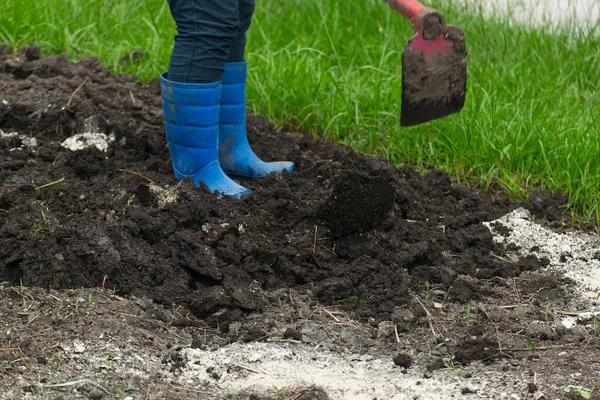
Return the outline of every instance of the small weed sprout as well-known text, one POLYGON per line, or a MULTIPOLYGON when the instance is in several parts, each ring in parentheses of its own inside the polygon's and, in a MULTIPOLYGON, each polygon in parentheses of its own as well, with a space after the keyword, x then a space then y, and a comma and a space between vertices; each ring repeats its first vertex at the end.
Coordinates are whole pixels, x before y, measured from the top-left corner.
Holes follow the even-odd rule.
POLYGON ((48 230, 46 226, 48 222, 48 218, 49 208, 47 203, 43 202, 38 202, 40 214, 41 214, 41 224, 40 224, 32 230, 32 234, 35 235, 43 231, 47 231, 48 230))
POLYGON ((472 323, 471 312, 471 306, 468 302, 465 315, 464 320, 466 327, 469 328, 472 323))
POLYGON ((520 304, 514 309, 515 313, 519 319, 523 317, 524 311, 523 306, 520 304))
POLYGON ((107 355, 108 366, 107 371, 108 373, 108 370, 112 370, 116 367, 114 366, 118 366, 118 360, 113 349, 108 348, 107 355))
POLYGON ((443 370, 454 370, 460 368, 462 365, 459 363, 452 360, 448 360, 443 362, 444 366, 443 370))
POLYGON ((93 306, 93 296, 91 291, 88 296, 87 303, 88 301, 88 306, 91 307, 93 306))
POLYGON ((467 303, 466 309, 464 314, 459 314, 455 317, 458 322, 463 322, 468 329, 472 324, 473 322, 472 315, 472 308, 470 304, 471 303, 467 303))
POLYGON ((587 400, 591 399, 593 389, 587 388, 587 387, 572 385, 567 385, 563 387, 563 389, 565 393, 570 393, 574 392, 578 394, 581 398, 587 400))
POLYGON ((536 343, 532 342, 529 344, 529 348, 533 351, 535 351, 536 347, 536 343))
POLYGON ((428 355, 432 355, 434 351, 446 345, 446 342, 442 342, 437 344, 432 348, 430 344, 427 345, 427 353, 428 355))
POLYGON ((47 220, 47 215, 49 211, 49 208, 47 204, 43 202, 39 202, 40 212, 42 216, 43 221, 46 222, 47 220))
POLYGON ((275 400, 287 400, 287 396, 279 389, 275 386, 273 386, 275 394, 275 400))
POLYGON ((16 287, 11 287, 11 289, 21 297, 23 310, 28 312, 30 308, 34 302, 35 301, 33 297, 25 292, 25 288, 23 284, 22 278, 20 278, 20 284, 19 291, 16 287))
POLYGON ((595 332, 597 336, 600 336, 600 315, 596 315, 594 318, 592 323, 593 325, 594 332, 595 332))
POLYGON ((424 300, 427 304, 431 303, 433 301, 434 291, 438 290, 443 289, 443 285, 435 285, 429 281, 425 281, 425 289, 422 295, 422 296, 424 300))
POLYGON ((434 286, 428 281, 426 281, 425 284, 425 291, 423 295, 425 302, 428 303, 431 301, 432 293, 434 286))

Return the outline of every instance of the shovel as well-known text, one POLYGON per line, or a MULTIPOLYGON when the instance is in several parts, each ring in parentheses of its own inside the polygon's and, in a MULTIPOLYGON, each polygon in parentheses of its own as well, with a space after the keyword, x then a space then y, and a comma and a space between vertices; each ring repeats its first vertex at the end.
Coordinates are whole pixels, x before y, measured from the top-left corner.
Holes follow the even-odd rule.
POLYGON ((436 10, 426 7, 415 0, 386 0, 390 6, 407 18, 411 20, 416 35, 410 39, 403 50, 402 59, 402 102, 400 122, 401 126, 412 126, 447 116, 460 111, 464 105, 466 90, 466 77, 467 73, 466 50, 464 32, 457 26, 447 25, 442 14, 436 10))

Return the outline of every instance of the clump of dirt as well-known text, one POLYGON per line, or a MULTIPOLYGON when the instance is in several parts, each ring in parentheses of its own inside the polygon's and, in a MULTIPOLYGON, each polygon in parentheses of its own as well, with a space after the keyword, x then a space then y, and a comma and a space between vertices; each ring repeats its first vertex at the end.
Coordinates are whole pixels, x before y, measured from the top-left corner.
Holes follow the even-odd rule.
POLYGON ((469 339, 459 344, 455 352, 455 360, 459 362, 461 365, 465 365, 474 361, 483 361, 490 360, 495 356, 497 352, 496 348, 498 344, 489 339, 469 339))
POLYGON ((357 171, 352 171, 336 177, 333 186, 333 190, 328 201, 324 203, 318 216, 327 223, 332 236, 339 237, 358 232, 366 232, 380 225, 386 218, 388 213, 394 205, 395 193, 393 186, 382 176, 369 176, 357 171))
POLYGON ((0 279, 15 284, 53 288, 106 287, 125 295, 132 294, 165 304, 178 303, 224 330, 250 310, 262 310, 273 289, 291 287, 314 292, 318 303, 343 305, 365 319, 389 319, 396 306, 411 303, 411 294, 422 292, 429 285, 448 291, 447 301, 463 303, 489 295, 487 279, 516 277, 541 265, 535 258, 505 261, 503 251, 494 244, 491 233, 480 223, 497 218, 514 207, 507 201, 454 183, 440 170, 421 175, 407 167, 393 167, 380 158, 364 156, 341 147, 278 131, 262 118, 248 118, 248 134, 255 151, 265 159, 286 159, 294 161, 299 169, 291 175, 241 182, 254 192, 240 200, 228 198, 220 199, 187 181, 179 182, 173 177, 163 124, 159 81, 141 84, 136 78, 112 73, 93 58, 71 64, 64 55, 39 59, 39 49, 29 48, 17 54, 0 51, 0 260, 0 279))
POLYGON ((412 364, 412 358, 410 355, 403 353, 398 353, 393 359, 394 364, 400 367, 402 367, 408 369, 412 364))

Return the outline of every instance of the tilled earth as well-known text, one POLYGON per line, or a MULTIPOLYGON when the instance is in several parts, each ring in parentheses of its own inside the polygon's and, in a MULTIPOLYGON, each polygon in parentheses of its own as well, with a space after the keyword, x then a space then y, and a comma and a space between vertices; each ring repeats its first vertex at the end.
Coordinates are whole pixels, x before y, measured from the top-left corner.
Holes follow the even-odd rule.
MULTIPOLYGON (((39 48, 29 47, 16 54, 0 49, 0 268, 2 329, 0 343, 0 364, 5 387, 13 387, 15 375, 25 381, 6 396, 57 396, 61 390, 76 398, 145 394, 149 398, 147 378, 166 391, 156 397, 203 398, 192 379, 173 387, 183 347, 212 349, 234 342, 284 341, 284 345, 310 343, 311 334, 330 349, 346 348, 360 355, 371 352, 409 369, 413 359, 426 375, 497 362, 508 368, 525 369, 544 360, 552 365, 557 355, 567 351, 568 360, 514 389, 520 398, 557 398, 570 395, 561 388, 568 384, 592 388, 598 376, 598 340, 592 327, 566 328, 557 323, 557 310, 566 310, 583 301, 570 294, 568 281, 543 271, 549 260, 516 256, 494 243, 492 233, 483 225, 518 207, 504 198, 453 183, 443 171, 433 171, 421 176, 409 167, 393 167, 385 161, 297 134, 276 131, 264 118, 248 118, 248 135, 255 150, 262 158, 294 160, 298 170, 291 175, 240 182, 254 191, 240 200, 217 197, 173 176, 163 125, 159 81, 141 84, 135 78, 112 73, 94 59, 71 64, 64 55, 39 59, 39 48), (95 381, 48 388, 48 370, 70 360, 72 367, 66 374, 77 377, 77 362, 57 350, 57 344, 81 335, 81 340, 105 340, 98 332, 139 346, 141 353, 168 356, 169 373, 125 381, 80 366, 95 381), (97 296, 81 297, 82 288, 94 288, 97 296), (349 326, 353 329, 346 336, 338 333, 349 326), (161 336, 174 335, 167 346, 161 336), (120 313, 118 304, 128 304, 120 313)), ((536 192, 527 208, 540 220, 560 226, 562 198, 536 192)), ((324 393, 295 388, 287 398, 320 398, 324 393)), ((496 394, 475 391, 466 386, 463 395, 472 398, 495 398, 496 394)), ((54 383, 77 380, 60 375, 54 383)))

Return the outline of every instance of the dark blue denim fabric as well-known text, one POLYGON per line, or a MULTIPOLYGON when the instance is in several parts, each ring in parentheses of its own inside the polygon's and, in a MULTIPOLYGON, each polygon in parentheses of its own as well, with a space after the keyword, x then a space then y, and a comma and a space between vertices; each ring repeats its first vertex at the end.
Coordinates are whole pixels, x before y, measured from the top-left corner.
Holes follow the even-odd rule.
POLYGON ((217 81, 222 79, 225 63, 243 61, 246 41, 246 32, 249 28, 254 10, 254 0, 167 0, 173 17, 176 23, 177 32, 168 70, 168 79, 172 81, 191 83, 205 83, 217 81))

